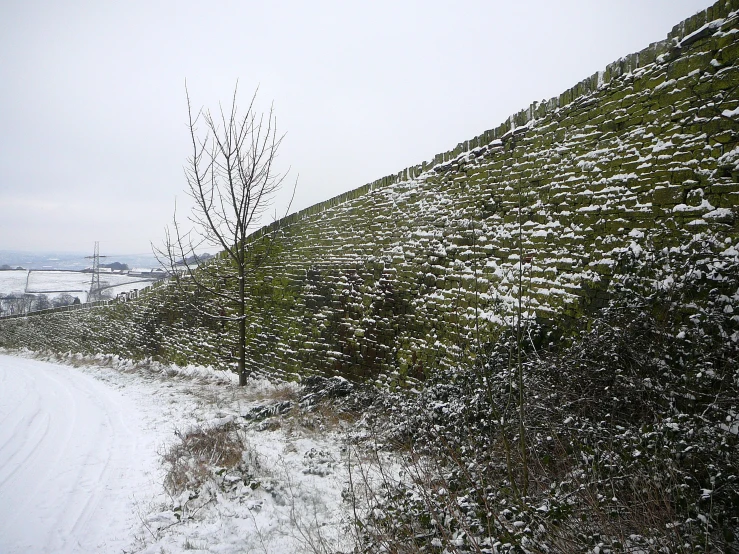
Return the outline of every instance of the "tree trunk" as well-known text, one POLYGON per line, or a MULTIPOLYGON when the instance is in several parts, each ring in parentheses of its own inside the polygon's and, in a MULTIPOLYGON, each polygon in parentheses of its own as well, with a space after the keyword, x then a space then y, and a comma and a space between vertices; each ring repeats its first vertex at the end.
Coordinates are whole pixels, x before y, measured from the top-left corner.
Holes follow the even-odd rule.
POLYGON ((244 387, 247 383, 246 360, 245 346, 246 332, 245 307, 245 285, 243 271, 242 269, 241 274, 239 277, 239 368, 239 385, 244 387))

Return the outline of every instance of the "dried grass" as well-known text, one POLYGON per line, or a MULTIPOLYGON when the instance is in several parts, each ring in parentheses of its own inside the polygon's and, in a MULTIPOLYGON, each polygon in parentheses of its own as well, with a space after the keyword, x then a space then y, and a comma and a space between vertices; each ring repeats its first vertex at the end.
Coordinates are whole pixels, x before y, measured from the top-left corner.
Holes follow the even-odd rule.
POLYGON ((174 496, 189 488, 196 488, 203 484, 210 476, 212 467, 231 469, 243 461, 243 454, 247 448, 245 439, 232 422, 221 426, 210 428, 198 427, 185 432, 176 431, 179 442, 170 447, 162 456, 163 461, 167 468, 165 479, 165 486, 168 492, 174 496))
POLYGON ((278 402, 291 401, 296 402, 300 399, 301 390, 300 386, 295 383, 289 382, 281 382, 273 383, 265 381, 258 383, 251 387, 248 387, 244 392, 244 400, 252 402, 278 402))

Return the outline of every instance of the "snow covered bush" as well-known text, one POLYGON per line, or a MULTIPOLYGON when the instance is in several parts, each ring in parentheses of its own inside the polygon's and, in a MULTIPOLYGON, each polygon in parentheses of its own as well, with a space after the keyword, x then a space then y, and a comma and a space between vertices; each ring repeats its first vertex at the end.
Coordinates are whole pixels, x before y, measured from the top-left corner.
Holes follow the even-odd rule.
POLYGON ((396 453, 401 475, 392 479, 386 470, 362 506, 359 527, 365 551, 440 552, 739 552, 739 318, 733 314, 739 299, 739 265, 731 246, 714 241, 697 240, 639 261, 626 252, 612 283, 610 305, 577 330, 556 342, 543 340, 545 333, 527 332, 524 343, 512 332, 486 350, 472 366, 435 374, 422 392, 389 394, 376 404, 375 441, 396 453))

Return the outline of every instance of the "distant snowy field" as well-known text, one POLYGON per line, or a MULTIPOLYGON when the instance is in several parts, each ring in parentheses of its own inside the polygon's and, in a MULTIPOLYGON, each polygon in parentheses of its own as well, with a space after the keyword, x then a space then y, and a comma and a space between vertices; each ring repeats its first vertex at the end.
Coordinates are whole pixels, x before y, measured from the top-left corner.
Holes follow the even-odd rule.
MULTIPOLYGON (((78 297, 85 303, 91 284, 92 274, 73 271, 23 270, 5 270, 0 272, 0 294, 21 294, 25 293, 38 294, 46 294, 49 298, 53 298, 65 292, 78 297)), ((106 283, 111 287, 104 290, 114 296, 122 292, 128 292, 134 289, 141 289, 148 285, 152 282, 123 274, 101 273, 100 278, 101 284, 106 283)))

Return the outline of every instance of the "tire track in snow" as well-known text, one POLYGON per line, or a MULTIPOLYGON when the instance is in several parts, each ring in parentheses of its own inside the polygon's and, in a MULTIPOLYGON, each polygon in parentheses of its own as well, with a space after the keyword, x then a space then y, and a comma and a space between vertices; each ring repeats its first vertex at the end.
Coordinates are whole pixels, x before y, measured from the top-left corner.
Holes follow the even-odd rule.
POLYGON ((103 383, 71 367, 0 355, 0 509, 0 552, 119 552, 130 545, 133 533, 139 529, 135 497, 150 488, 151 474, 157 472, 156 437, 150 431, 146 431, 135 403, 103 383))

